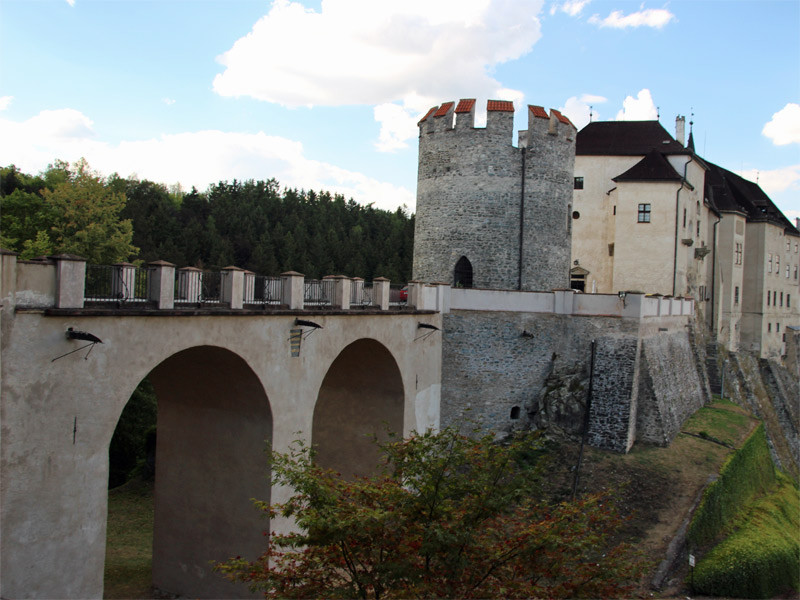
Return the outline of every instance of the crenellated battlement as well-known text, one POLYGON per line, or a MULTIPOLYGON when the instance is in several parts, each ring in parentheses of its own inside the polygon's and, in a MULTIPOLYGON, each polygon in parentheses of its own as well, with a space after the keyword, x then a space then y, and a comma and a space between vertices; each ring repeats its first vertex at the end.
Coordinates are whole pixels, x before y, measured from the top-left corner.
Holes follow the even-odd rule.
MULTIPOLYGON (((513 102, 502 100, 487 100, 487 118, 486 127, 475 128, 476 99, 460 99, 457 104, 451 101, 432 107, 418 122, 420 138, 445 132, 456 132, 461 133, 479 131, 499 136, 511 136, 513 129, 514 107, 513 102)), ((562 137, 571 142, 575 137, 576 129, 569 119, 559 111, 551 108, 549 114, 542 106, 528 105, 528 129, 519 131, 519 147, 528 147, 530 143, 545 134, 552 136, 562 137)))

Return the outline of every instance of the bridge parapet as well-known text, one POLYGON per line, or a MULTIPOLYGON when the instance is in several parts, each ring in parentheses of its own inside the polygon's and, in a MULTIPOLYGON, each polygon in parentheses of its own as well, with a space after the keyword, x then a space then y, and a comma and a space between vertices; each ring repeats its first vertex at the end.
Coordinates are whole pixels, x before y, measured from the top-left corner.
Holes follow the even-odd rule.
POLYGON ((164 261, 155 261, 141 267, 127 262, 110 265, 89 265, 83 258, 70 255, 58 255, 30 261, 18 260, 14 252, 2 251, 0 297, 6 309, 93 308, 128 310, 221 310, 225 311, 270 310, 371 310, 384 311, 410 309, 443 311, 445 294, 439 287, 448 285, 412 282, 408 285, 394 284, 384 277, 377 277, 371 282, 342 275, 331 275, 319 280, 305 279, 303 274, 291 271, 275 276, 264 276, 232 266, 216 271, 206 271, 192 267, 177 268, 174 264, 164 261))

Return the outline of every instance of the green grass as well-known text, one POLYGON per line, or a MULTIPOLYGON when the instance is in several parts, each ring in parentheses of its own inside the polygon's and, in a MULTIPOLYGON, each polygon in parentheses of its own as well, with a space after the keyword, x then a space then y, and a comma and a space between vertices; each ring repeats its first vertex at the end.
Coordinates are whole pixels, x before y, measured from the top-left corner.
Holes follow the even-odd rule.
POLYGON ((741 435, 742 428, 747 426, 751 419, 748 413, 731 401, 716 398, 714 402, 698 410, 684 425, 681 430, 699 435, 707 434, 702 437, 710 437, 725 443, 735 445, 741 435))
POLYGON ((153 534, 153 482, 135 479, 119 487, 109 491, 107 541, 104 581, 104 597, 112 599, 129 598, 152 598, 151 589, 152 544, 153 534))
POLYGON ((749 598, 770 598, 777 595, 800 591, 800 495, 792 480, 779 472, 776 486, 769 494, 754 501, 739 513, 733 524, 733 533, 711 551, 699 562, 694 575, 695 592, 710 595, 749 598))

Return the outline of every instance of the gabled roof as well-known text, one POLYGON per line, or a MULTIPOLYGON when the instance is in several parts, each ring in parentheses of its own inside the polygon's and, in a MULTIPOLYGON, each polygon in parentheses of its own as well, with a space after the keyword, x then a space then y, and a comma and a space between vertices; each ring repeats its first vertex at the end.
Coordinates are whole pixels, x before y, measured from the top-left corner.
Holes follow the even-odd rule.
POLYGON ((634 181, 675 181, 679 182, 683 179, 664 156, 663 154, 654 149, 646 153, 645 157, 625 172, 613 178, 613 182, 634 181))
POLYGON ((736 174, 712 163, 706 162, 707 168, 705 180, 705 195, 718 211, 736 211, 746 214, 749 221, 765 221, 784 228, 785 232, 791 235, 800 235, 800 231, 787 219, 761 188, 758 184, 747 180, 736 174))
POLYGON ((691 154, 690 150, 686 149, 665 130, 658 121, 598 121, 587 124, 577 135, 576 144, 576 155, 591 155, 626 156, 645 155, 654 149, 664 154, 691 154))

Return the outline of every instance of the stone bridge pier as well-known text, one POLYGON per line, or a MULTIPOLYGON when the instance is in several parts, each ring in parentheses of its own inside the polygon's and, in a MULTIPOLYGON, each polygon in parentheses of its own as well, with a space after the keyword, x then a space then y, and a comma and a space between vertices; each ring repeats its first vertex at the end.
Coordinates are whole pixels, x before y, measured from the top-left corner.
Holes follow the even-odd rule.
MULTIPOLYGON (((0 323, 0 598, 102 598, 106 535, 109 444, 124 406, 143 377, 150 377, 158 397, 153 583, 162 590, 190 597, 250 597, 248 589, 229 583, 211 571, 210 562, 238 555, 253 558, 264 550, 263 531, 289 528, 291 523, 267 522, 252 505, 251 498, 276 501, 285 498, 289 490, 271 488, 267 460, 268 450, 286 451, 295 439, 317 446, 319 462, 348 476, 372 471, 377 462, 370 436, 390 430, 404 433, 438 427, 441 372, 441 333, 419 324, 442 328, 441 313, 423 308, 421 302, 400 310, 291 309, 284 306, 262 311, 227 308, 176 310, 70 307, 65 295, 71 278, 69 260, 27 264, 3 254, 0 323), (86 341, 74 339, 74 332, 91 333, 103 342, 76 352, 86 341)), ((413 291, 414 298, 430 297, 430 293, 413 291)))

